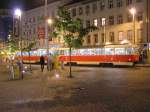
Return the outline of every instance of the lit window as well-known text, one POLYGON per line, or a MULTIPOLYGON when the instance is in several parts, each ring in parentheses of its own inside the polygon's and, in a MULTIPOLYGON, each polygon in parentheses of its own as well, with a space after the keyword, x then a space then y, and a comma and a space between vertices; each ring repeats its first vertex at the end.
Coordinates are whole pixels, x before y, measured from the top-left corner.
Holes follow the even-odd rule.
POLYGON ((97 27, 98 25, 98 20, 96 19, 94 19, 94 26, 97 27))
POLYGON ((119 41, 122 41, 124 38, 124 32, 123 31, 119 31, 118 36, 119 41))

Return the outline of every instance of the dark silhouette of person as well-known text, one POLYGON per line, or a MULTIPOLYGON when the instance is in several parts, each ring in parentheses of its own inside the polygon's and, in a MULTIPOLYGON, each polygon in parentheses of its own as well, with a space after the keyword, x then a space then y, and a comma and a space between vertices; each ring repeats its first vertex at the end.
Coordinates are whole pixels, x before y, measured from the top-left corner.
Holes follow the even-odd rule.
POLYGON ((44 56, 41 56, 40 58, 41 70, 43 73, 45 61, 44 56))

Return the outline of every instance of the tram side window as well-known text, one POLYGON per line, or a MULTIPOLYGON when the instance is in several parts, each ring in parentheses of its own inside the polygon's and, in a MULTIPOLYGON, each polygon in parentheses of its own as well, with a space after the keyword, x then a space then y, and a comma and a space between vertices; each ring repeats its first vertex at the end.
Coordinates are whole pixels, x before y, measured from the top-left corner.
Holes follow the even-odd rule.
POLYGON ((72 50, 71 55, 73 56, 77 55, 77 51, 76 50, 72 50))
POLYGON ((69 56, 69 50, 65 50, 64 53, 65 56, 69 56))
POLYGON ((105 54, 108 55, 113 55, 114 53, 114 49, 112 48, 105 48, 105 54))
POLYGON ((105 48, 102 48, 101 51, 101 55, 105 55, 105 48))
POLYGON ((59 55, 64 55, 64 50, 60 50, 59 53, 59 55))
POLYGON ((83 55, 89 55, 88 49, 80 49, 80 54, 83 55))
POLYGON ((95 48, 96 55, 100 55, 101 53, 101 49, 97 48, 96 50, 95 48))
POLYGON ((133 54, 134 53, 134 49, 132 48, 126 48, 126 54, 129 55, 133 54))
POLYGON ((115 54, 118 55, 125 55, 126 53, 125 48, 115 48, 115 54))

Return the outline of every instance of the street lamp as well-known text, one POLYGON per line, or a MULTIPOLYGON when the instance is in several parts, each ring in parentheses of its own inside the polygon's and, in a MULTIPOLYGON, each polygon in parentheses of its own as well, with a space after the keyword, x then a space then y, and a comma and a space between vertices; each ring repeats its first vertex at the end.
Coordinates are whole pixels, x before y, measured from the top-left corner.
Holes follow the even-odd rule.
POLYGON ((18 25, 19 24, 18 30, 19 30, 20 41, 21 55, 21 60, 22 58, 22 38, 21 25, 21 17, 22 13, 21 9, 17 8, 16 10, 15 8, 14 15, 19 21, 18 25))
MULTIPOLYGON (((48 12, 47 9, 47 0, 45 0, 45 11, 44 9, 45 13, 45 43, 46 51, 48 53, 46 53, 48 57, 49 52, 49 48, 48 35, 48 25, 47 12, 48 12)), ((49 20, 49 22, 50 22, 50 21, 49 20)))
POLYGON ((53 22, 52 19, 48 18, 47 21, 47 22, 50 26, 53 22))
POLYGON ((134 43, 135 45, 135 19, 136 9, 135 8, 131 8, 130 11, 130 12, 132 15, 133 27, 133 33, 134 43))

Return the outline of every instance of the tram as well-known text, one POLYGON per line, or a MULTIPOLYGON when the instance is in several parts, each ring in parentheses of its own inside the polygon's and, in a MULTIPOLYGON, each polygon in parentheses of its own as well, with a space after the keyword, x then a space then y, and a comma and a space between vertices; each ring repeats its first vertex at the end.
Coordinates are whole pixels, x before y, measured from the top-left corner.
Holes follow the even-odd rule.
MULTIPOLYGON (((135 63, 139 61, 139 56, 138 49, 137 47, 129 46, 105 46, 107 47, 97 48, 86 48, 72 49, 71 56, 71 63, 76 64, 99 64, 97 65, 104 64, 121 65, 126 65, 133 66, 134 64, 135 63)), ((26 52, 21 53, 23 54, 22 58, 24 62, 29 62, 29 59, 31 63, 35 63, 39 62, 41 54, 42 55, 46 57, 44 58, 48 58, 46 56, 46 49, 37 49, 39 50, 32 51, 30 52, 31 56, 29 57, 28 53, 26 52)), ((62 48, 58 49, 59 48, 55 49, 50 49, 49 52, 52 56, 57 55, 60 62, 64 62, 64 64, 69 64, 70 62, 69 49, 67 48, 62 48)), ((20 56, 20 52, 19 51, 16 55, 19 57, 20 56)))

